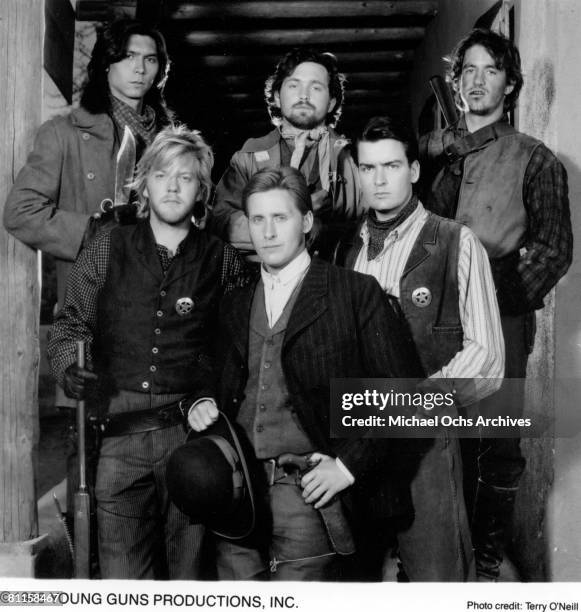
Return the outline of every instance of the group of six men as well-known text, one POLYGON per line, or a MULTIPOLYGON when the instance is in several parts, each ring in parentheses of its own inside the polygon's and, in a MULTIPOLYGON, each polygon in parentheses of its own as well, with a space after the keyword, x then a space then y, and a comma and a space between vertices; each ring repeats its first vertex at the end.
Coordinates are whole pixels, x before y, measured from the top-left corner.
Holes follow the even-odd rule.
MULTIPOLYGON (((333 55, 312 50, 293 50, 280 60, 264 91, 274 129, 264 137, 249 139, 232 158, 212 198, 212 152, 199 133, 175 125, 162 95, 169 65, 164 39, 155 29, 132 20, 110 23, 97 36, 79 109, 43 124, 27 163, 18 176, 5 207, 4 226, 24 242, 56 257, 59 307, 49 341, 50 365, 64 394, 57 403, 87 397, 99 407, 102 435, 95 483, 100 575, 109 578, 196 578, 208 575, 208 563, 222 579, 392 579, 389 557, 395 547, 407 580, 497 580, 523 462, 518 438, 459 440, 441 428, 429 442, 330 438, 330 380, 334 378, 421 378, 423 388, 453 392, 457 413, 484 409, 480 404, 503 402, 502 376, 524 379, 534 336, 534 311, 570 265, 572 246, 566 171, 544 144, 517 131, 506 121, 522 86, 519 52, 508 39, 487 30, 474 30, 458 44, 450 63, 450 78, 463 113, 457 124, 422 137, 420 149, 411 128, 390 117, 371 118, 353 146, 334 131, 343 103, 344 81, 333 55), (204 544, 205 525, 192 523, 169 499, 165 471, 170 455, 184 443, 184 423, 197 432, 210 431, 223 413, 236 425, 255 462, 259 525, 241 541, 215 534, 213 555, 204 544), (135 222, 123 223, 99 207, 113 193, 117 154, 127 126, 134 136, 139 159, 131 186, 137 205, 135 222), (337 545, 322 512, 339 499, 340 513, 356 539, 355 563, 337 545), (276 462, 285 452, 307 458, 309 470, 283 469, 276 462), (87 366, 76 364, 76 341, 87 342, 87 366), (191 222, 195 209, 209 211, 203 230, 191 222), (425 167, 431 180, 420 181, 425 167)), ((522 398, 511 397, 517 413, 522 412, 522 398)))

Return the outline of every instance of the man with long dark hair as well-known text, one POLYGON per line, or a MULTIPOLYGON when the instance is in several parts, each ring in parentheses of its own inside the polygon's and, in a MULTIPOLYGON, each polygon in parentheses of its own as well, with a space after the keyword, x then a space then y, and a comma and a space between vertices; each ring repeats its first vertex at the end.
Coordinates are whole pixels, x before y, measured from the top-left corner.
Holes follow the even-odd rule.
MULTIPOLYGON (((63 307, 67 279, 74 261, 82 247, 105 225, 116 225, 109 214, 101 216, 101 202, 115 199, 116 158, 126 125, 130 128, 135 140, 137 157, 162 127, 170 123, 170 116, 162 96, 169 69, 169 60, 163 36, 156 30, 137 21, 121 20, 107 25, 99 31, 88 68, 88 79, 83 92, 80 106, 67 115, 53 118, 41 126, 26 164, 19 173, 5 205, 4 223, 7 230, 27 245, 52 255, 56 264, 58 307, 63 307)), ((76 404, 57 386, 55 406, 72 409, 76 404)), ((71 461, 68 472, 69 512, 72 507, 76 463, 71 461)))
MULTIPOLYGON (((519 132, 508 123, 506 114, 514 109, 523 81, 519 51, 510 40, 492 31, 477 28, 460 41, 450 57, 448 78, 452 83, 462 115, 457 124, 424 137, 422 168, 432 166, 433 182, 429 182, 424 199, 427 207, 440 215, 456 219, 470 228, 482 242, 489 256, 496 288, 506 349, 505 381, 500 391, 481 402, 481 412, 522 416, 527 361, 534 344, 535 310, 543 308, 543 299, 568 269, 572 256, 572 239, 566 170, 554 154, 540 141, 519 132)), ((474 507, 472 530, 478 577, 482 580, 497 580, 509 531, 518 484, 525 465, 516 431, 514 437, 483 440, 479 448, 473 448, 470 440, 465 440, 464 455, 466 473, 465 488, 469 507, 474 507), (477 458, 477 475, 471 475, 474 454, 477 458)))
POLYGON ((254 173, 265 168, 295 167, 305 176, 312 198, 315 223, 312 235, 314 242, 313 249, 326 257, 346 224, 357 220, 361 215, 356 169, 346 147, 348 141, 338 135, 334 128, 340 118, 344 96, 344 76, 339 72, 336 58, 331 54, 309 49, 294 49, 280 59, 272 76, 266 80, 265 99, 270 116, 275 128, 264 137, 247 139, 240 151, 236 152, 217 187, 212 223, 215 232, 244 252, 255 254, 250 238, 247 219, 242 209, 242 191, 254 173))
POLYGON ((41 126, 26 165, 19 173, 5 205, 4 222, 6 229, 23 242, 54 256, 56 260, 59 306, 63 303, 66 281, 71 266, 86 238, 95 233, 95 225, 105 222, 92 216, 100 211, 101 201, 114 198, 116 156, 126 125, 130 128, 135 138, 138 155, 162 127, 170 123, 170 116, 163 97, 163 90, 169 70, 169 60, 164 39, 158 31, 137 21, 121 20, 109 24, 99 31, 88 68, 88 80, 83 92, 80 107, 65 116, 55 117, 41 126))

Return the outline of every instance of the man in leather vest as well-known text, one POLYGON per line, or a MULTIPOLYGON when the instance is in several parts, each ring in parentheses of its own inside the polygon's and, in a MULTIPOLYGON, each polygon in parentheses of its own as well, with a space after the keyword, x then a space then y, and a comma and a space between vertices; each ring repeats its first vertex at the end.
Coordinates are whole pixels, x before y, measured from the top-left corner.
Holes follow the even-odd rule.
MULTIPOLYGON (((364 203, 370 209, 351 241, 341 245, 342 252, 347 250, 343 264, 348 268, 374 276, 387 294, 397 300, 411 331, 421 361, 428 378, 420 384, 423 388, 451 391, 456 401, 450 415, 467 414, 472 404, 500 388, 504 362, 504 350, 497 303, 489 264, 482 245, 468 228, 425 211, 414 190, 420 174, 417 142, 409 127, 388 117, 377 117, 370 120, 357 142, 357 160, 364 203)), ((462 494, 462 472, 458 439, 441 427, 421 461, 412 482, 412 499, 415 517, 410 527, 397 535, 399 554, 406 576, 413 581, 464 581, 475 577, 469 523, 462 494)), ((424 413, 433 417, 434 409, 424 413)))
POLYGON ((307 181, 312 198, 315 223, 311 236, 314 240, 313 249, 326 258, 339 235, 362 215, 356 169, 347 148, 348 141, 333 129, 340 118, 344 95, 344 75, 339 73, 336 59, 331 53, 322 53, 312 49, 295 49, 280 59, 273 75, 266 81, 265 98, 274 129, 265 136, 247 140, 240 151, 235 153, 216 190, 212 224, 213 230, 221 237, 243 252, 256 256, 250 240, 247 219, 242 208, 242 191, 253 174, 260 169, 292 166, 299 169, 307 181))
POLYGON ((53 326, 48 349, 52 372, 69 397, 99 403, 102 437, 95 487, 100 567, 102 578, 160 578, 187 579, 200 577, 200 554, 203 530, 194 525, 169 502, 165 481, 165 466, 172 451, 184 441, 182 402, 207 401, 214 396, 213 340, 219 302, 224 292, 240 281, 241 261, 234 249, 217 238, 198 230, 190 221, 196 202, 205 205, 211 191, 212 152, 198 133, 181 128, 167 128, 159 133, 140 161, 133 186, 139 198, 138 224, 117 227, 98 235, 79 255, 69 277, 65 302, 53 326), (84 339, 87 349, 87 368, 76 365, 76 341, 84 339))
MULTIPOLYGON (((506 378, 521 380, 516 384, 505 382, 501 391, 482 404, 482 411, 500 414, 509 409, 511 416, 522 416, 527 360, 534 344, 535 310, 543 308, 543 299, 568 269, 572 255, 572 241, 566 172, 562 164, 543 143, 516 130, 508 123, 506 113, 513 110, 523 83, 518 49, 506 38, 488 30, 476 29, 461 40, 451 56, 448 76, 456 92, 457 104, 462 111, 459 121, 446 129, 431 133, 422 139, 422 162, 431 172, 425 191, 426 206, 440 215, 456 219, 473 230, 483 244, 489 256, 497 293, 506 348, 506 378)), ((494 580, 498 578, 519 481, 525 465, 517 433, 513 438, 483 440, 478 449, 467 443, 464 449, 466 476, 465 489, 469 507, 473 507, 473 537, 479 579, 494 580)))
MULTIPOLYGON (((264 530, 249 542, 229 542, 218 538, 218 564, 220 577, 230 579, 270 578, 276 580, 335 580, 346 577, 345 557, 354 551, 350 532, 371 523, 372 517, 368 515, 346 525, 345 506, 357 513, 358 500, 378 500, 377 476, 386 482, 388 440, 330 438, 330 383, 333 378, 382 377, 415 377, 422 374, 411 340, 373 278, 330 265, 306 252, 306 239, 314 221, 311 200, 304 176, 294 168, 265 169, 254 175, 244 190, 242 202, 249 223, 251 240, 262 262, 260 276, 255 284, 231 293, 223 302, 221 321, 224 334, 223 366, 218 406, 243 429, 257 463, 266 516, 260 523, 264 530), (290 453, 297 458, 290 463, 282 459, 290 453)), ((201 404, 190 410, 189 425, 201 432, 218 418, 218 407, 201 404)), ((393 515, 385 513, 378 528, 387 530, 393 515)))

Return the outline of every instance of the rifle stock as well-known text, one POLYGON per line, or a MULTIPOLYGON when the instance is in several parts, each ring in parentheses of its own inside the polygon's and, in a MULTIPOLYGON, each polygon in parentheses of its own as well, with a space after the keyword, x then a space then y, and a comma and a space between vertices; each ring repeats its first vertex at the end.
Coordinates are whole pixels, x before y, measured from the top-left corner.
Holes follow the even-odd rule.
MULTIPOLYGON (((74 530, 75 552, 75 578, 90 578, 90 498, 86 483, 85 405, 85 400, 78 400, 77 405, 77 427, 79 474, 79 486, 74 496, 74 530)), ((77 364, 84 369, 85 363, 85 347, 83 341, 77 341, 77 364)))
POLYGON ((435 75, 430 78, 429 82, 445 120, 447 125, 450 125, 456 122, 458 118, 458 112, 452 94, 448 85, 441 75, 435 75))

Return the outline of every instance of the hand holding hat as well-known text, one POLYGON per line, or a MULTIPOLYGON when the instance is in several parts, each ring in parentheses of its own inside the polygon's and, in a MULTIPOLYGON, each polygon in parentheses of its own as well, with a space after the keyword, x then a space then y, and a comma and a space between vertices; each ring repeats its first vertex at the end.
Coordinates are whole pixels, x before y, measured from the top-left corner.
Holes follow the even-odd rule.
POLYGON ((219 412, 215 401, 211 398, 202 398, 191 405, 187 414, 188 423, 193 430, 197 432, 201 432, 205 430, 218 420, 219 416, 219 412))

